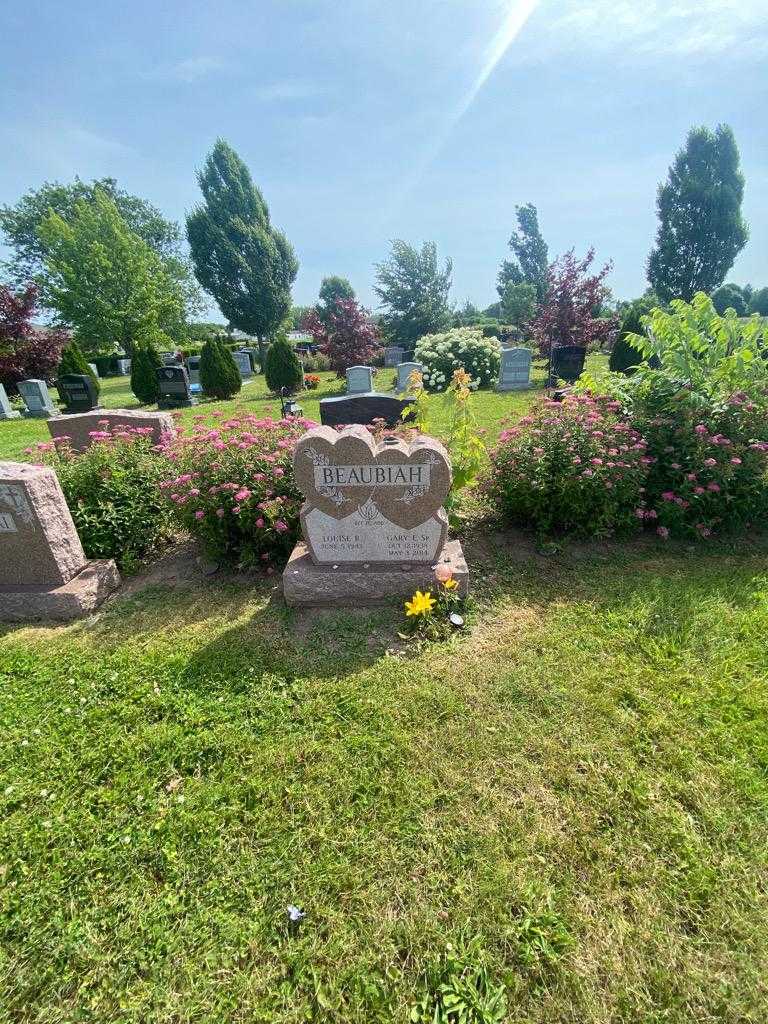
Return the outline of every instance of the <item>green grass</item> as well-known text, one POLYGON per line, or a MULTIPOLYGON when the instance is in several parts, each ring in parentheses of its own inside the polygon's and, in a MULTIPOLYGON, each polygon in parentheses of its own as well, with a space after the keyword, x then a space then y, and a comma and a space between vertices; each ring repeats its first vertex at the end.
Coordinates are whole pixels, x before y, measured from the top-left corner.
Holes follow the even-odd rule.
MULTIPOLYGON (((501 430, 500 421, 504 416, 520 416, 542 392, 545 370, 542 364, 534 367, 532 389, 524 392, 497 393, 492 391, 478 392, 474 406, 479 424, 492 439, 501 430)), ((281 402, 267 391, 263 376, 256 376, 233 400, 222 402, 203 399, 193 408, 181 410, 181 421, 189 424, 194 416, 222 408, 232 415, 242 411, 261 415, 271 414, 279 417, 281 402)), ((25 459, 24 449, 40 441, 47 441, 51 438, 44 420, 25 420, 0 421, 0 459, 25 459)), ((301 392, 300 402, 306 416, 319 422, 319 402, 321 398, 343 394, 345 390, 344 382, 337 379, 332 372, 320 373, 321 383, 316 390, 301 392)), ((106 408, 142 408, 131 391, 129 377, 105 378, 101 383, 101 405, 106 408)), ((395 377, 394 371, 382 369, 377 373, 376 388, 385 391, 391 390, 395 377)), ((594 355, 589 357, 591 361, 606 360, 604 356, 594 355)), ((439 427, 444 418, 437 412, 436 421, 439 427)), ((440 405, 441 399, 436 397, 436 407, 440 405)))
POLYGON ((446 946, 457 947, 490 993, 506 988, 510 1021, 574 1024, 764 1021, 768 1004, 768 901, 766 897, 768 547, 756 541, 749 548, 583 547, 549 560, 528 552, 522 539, 487 532, 467 542, 479 607, 471 634, 403 657, 389 653, 399 627, 396 611, 322 615, 287 611, 272 583, 209 579, 166 584, 116 599, 98 618, 66 628, 7 629, 0 639, 0 1006, 5 1021, 405 1022, 409 1009, 445 979, 446 946), (308 916, 294 932, 285 923, 287 903, 303 905, 308 916))

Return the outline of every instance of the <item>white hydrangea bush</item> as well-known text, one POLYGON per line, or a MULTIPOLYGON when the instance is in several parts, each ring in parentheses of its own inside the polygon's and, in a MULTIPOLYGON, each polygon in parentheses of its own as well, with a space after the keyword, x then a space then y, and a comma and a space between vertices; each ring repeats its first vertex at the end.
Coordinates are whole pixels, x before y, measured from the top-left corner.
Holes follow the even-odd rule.
POLYGON ((416 344, 413 360, 423 365, 423 384, 428 391, 443 392, 450 382, 456 369, 464 369, 471 377, 470 387, 474 390, 495 386, 498 380, 501 346, 496 338, 483 336, 481 331, 474 328, 465 327, 452 329, 444 333, 425 335, 416 344))

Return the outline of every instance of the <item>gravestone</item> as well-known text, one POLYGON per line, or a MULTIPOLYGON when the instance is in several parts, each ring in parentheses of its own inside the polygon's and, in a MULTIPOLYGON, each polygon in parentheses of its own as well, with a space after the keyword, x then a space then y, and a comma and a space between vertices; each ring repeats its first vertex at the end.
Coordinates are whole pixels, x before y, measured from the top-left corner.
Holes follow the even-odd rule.
POLYGON ((241 379, 245 381, 252 377, 252 367, 249 354, 241 350, 242 351, 234 351, 232 354, 241 376, 241 379))
POLYGON ((23 463, 0 462, 0 621, 19 621, 33 619, 67 620, 91 613, 120 582, 114 560, 89 561, 86 557, 55 472, 51 468, 23 463))
POLYGON ((6 392, 2 384, 0 384, 0 420, 16 419, 20 418, 21 414, 12 408, 6 392))
POLYGON ((504 391, 526 389, 530 386, 530 378, 532 354, 529 350, 522 348, 502 348, 497 391, 504 391))
POLYGON ((258 359, 258 349, 253 347, 245 346, 240 351, 245 353, 249 356, 252 372, 256 372, 259 364, 258 359))
POLYGON ((347 394, 360 394, 372 391, 373 369, 370 367, 358 365, 347 368, 346 372, 347 390, 347 394))
POLYGON ((330 426, 355 424, 368 425, 379 418, 391 427, 403 422, 402 416, 403 410, 414 404, 415 399, 411 396, 399 398, 388 394, 369 391, 360 395, 348 395, 332 398, 320 399, 320 414, 321 424, 330 426))
POLYGON ((176 354, 173 352, 160 352, 161 361, 163 365, 174 365, 177 363, 176 354))
POLYGON ((73 413, 88 412, 98 407, 98 394, 96 386, 93 380, 89 375, 73 374, 65 374, 57 379, 56 384, 60 398, 65 406, 64 413, 73 413))
POLYGON ((293 459, 296 484, 306 497, 300 515, 303 539, 295 548, 283 574, 284 597, 291 605, 356 605, 377 603, 395 597, 411 596, 416 589, 436 589, 434 571, 437 565, 449 566, 465 595, 468 584, 468 572, 459 541, 447 541, 448 520, 443 504, 453 480, 448 453, 439 441, 422 435, 409 442, 391 435, 378 440, 363 426, 350 426, 339 432, 327 426, 312 428, 297 442, 293 459))
POLYGON ((25 404, 24 416, 34 418, 46 418, 59 415, 58 409, 53 404, 45 381, 34 379, 19 382, 18 388, 25 404))
POLYGON ((550 387, 561 379, 569 383, 575 382, 583 371, 586 354, 586 347, 575 345, 567 345, 553 348, 551 362, 550 387))
POLYGON ((407 390, 409 385, 409 377, 413 372, 423 373, 423 368, 422 364, 414 362, 405 362, 397 365, 397 377, 396 388, 398 392, 403 392, 407 390))
POLYGON ((404 349, 398 346, 387 346, 384 351, 384 366, 388 368, 394 368, 403 361, 404 353, 404 349))
POLYGON ((90 435, 95 432, 112 431, 118 428, 141 429, 152 439, 153 444, 159 444, 164 435, 174 435, 176 431, 172 416, 169 412, 137 410, 116 410, 112 409, 77 414, 50 419, 46 422, 52 438, 67 438, 71 450, 79 452, 85 451, 96 440, 90 435))
POLYGON ((189 384, 189 390, 191 394, 202 394, 202 387, 200 381, 200 374, 199 369, 201 360, 201 356, 190 356, 187 360, 187 369, 189 384))
POLYGON ((116 362, 117 362, 118 375, 126 376, 131 374, 131 360, 127 358, 118 358, 116 362))
POLYGON ((192 396, 190 380, 186 368, 180 364, 175 366, 160 366, 156 370, 158 385, 158 405, 159 409, 189 407, 197 404, 197 400, 192 396))
POLYGON ((94 377, 98 379, 99 375, 97 364, 88 362, 90 363, 87 364, 94 377))

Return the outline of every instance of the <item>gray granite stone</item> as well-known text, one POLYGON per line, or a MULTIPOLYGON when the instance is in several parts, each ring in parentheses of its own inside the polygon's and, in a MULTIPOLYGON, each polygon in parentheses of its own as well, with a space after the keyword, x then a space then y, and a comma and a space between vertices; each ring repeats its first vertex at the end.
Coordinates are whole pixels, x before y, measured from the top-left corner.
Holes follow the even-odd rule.
POLYGON ((532 353, 528 349, 520 348, 502 348, 497 391, 521 390, 529 388, 532 357, 532 353))
POLYGON ((360 365, 349 367, 346 371, 347 393, 351 395, 356 394, 368 393, 372 390, 373 372, 373 368, 360 365))
POLYGON ((58 410, 51 399, 45 380, 29 379, 19 382, 18 387, 19 391, 25 404, 24 416, 34 418, 46 418, 58 415, 58 410))
POLYGON ((12 408, 6 392, 2 384, 0 384, 0 420, 7 420, 20 418, 21 414, 12 408))
POLYGON ((151 438, 156 445, 164 434, 175 434, 176 430, 172 416, 169 412, 134 410, 103 410, 96 412, 75 414, 48 420, 47 424, 52 437, 68 437, 70 446, 74 451, 85 451, 93 442, 90 433, 105 430, 113 430, 119 427, 151 429, 151 438))
POLYGON ((408 391, 410 375, 415 372, 420 373, 424 372, 422 364, 413 361, 397 364, 397 375, 396 388, 398 392, 408 391))

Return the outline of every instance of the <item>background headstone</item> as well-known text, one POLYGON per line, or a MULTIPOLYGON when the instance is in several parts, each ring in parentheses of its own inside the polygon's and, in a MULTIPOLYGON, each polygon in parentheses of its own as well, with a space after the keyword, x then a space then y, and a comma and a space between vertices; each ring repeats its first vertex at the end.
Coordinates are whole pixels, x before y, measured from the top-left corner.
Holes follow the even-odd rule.
POLYGON ((37 618, 63 620, 75 618, 93 611, 120 582, 114 560, 87 560, 55 472, 51 468, 23 463, 0 462, 0 621, 17 621, 37 618))
POLYGON ((131 374, 131 360, 126 358, 118 358, 117 361, 118 374, 125 376, 131 374))
POLYGON ((19 382, 18 388, 26 406, 24 416, 35 418, 46 418, 59 415, 58 410, 52 401, 45 381, 34 379, 19 382))
POLYGON ((387 346, 384 351, 384 366, 388 368, 393 368, 403 361, 404 353, 405 350, 401 347, 397 346, 387 346))
POLYGON ((371 367, 358 365, 350 367, 346 370, 347 393, 351 395, 364 393, 372 390, 373 371, 371 367))
POLYGON ((2 384, 0 384, 0 420, 15 419, 20 418, 21 414, 12 408, 6 392, 2 384))
POLYGON ((415 362, 405 362, 397 365, 397 391, 402 392, 407 390, 409 385, 409 378, 412 372, 416 372, 423 373, 423 368, 422 364, 415 362))
POLYGON ((241 350, 242 351, 234 351, 232 354, 235 362, 240 372, 241 377, 244 381, 252 377, 252 366, 250 357, 248 353, 241 350))
POLYGON ((530 386, 530 378, 532 354, 529 350, 522 348, 502 348, 498 383, 497 390, 502 391, 526 389, 530 386))
POLYGON ((89 362, 87 365, 95 377, 98 378, 99 376, 98 368, 95 363, 89 362))
POLYGON ((101 410, 97 412, 82 413, 47 420, 47 426, 52 437, 67 437, 72 450, 80 452, 84 451, 93 443, 92 432, 111 430, 121 427, 134 429, 141 428, 147 431, 154 444, 158 444, 163 434, 175 434, 176 430, 172 416, 168 412, 136 410, 101 410))
POLYGON ((192 397, 189 377, 186 368, 181 365, 158 367, 156 371, 159 391, 158 402, 159 408, 169 408, 186 407, 195 405, 197 400, 192 397))
POLYGON ((66 413, 90 412, 98 406, 98 394, 96 386, 93 380, 89 375, 73 374, 65 374, 57 379, 56 384, 60 399, 64 404, 66 413))
POLYGON ((568 345, 553 348, 551 363, 551 377, 550 384, 554 384, 557 380, 561 379, 569 383, 575 382, 583 371, 586 354, 586 346, 568 345))
POLYGON ((399 398, 385 393, 369 392, 365 394, 320 399, 320 416, 322 424, 331 426, 353 424, 369 425, 379 418, 389 426, 394 426, 403 422, 402 412, 416 401, 412 396, 399 398))
POLYGON ((201 356, 190 356, 187 360, 187 369, 189 385, 189 389, 192 394, 198 394, 202 393, 202 386, 200 382, 200 373, 199 369, 201 360, 201 356))

